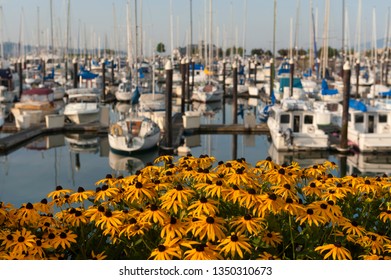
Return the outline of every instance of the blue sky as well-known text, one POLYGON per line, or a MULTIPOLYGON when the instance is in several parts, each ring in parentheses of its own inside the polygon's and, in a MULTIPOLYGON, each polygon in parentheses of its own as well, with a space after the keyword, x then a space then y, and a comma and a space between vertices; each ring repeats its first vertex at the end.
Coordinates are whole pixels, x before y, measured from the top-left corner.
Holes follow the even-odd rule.
MULTIPOLYGON (((234 45, 244 46, 248 51, 254 48, 272 49, 274 0, 213 0, 212 33, 213 42, 222 47, 228 47, 234 45)), ((183 46, 189 41, 190 25, 190 1, 192 1, 193 13, 193 44, 204 38, 205 14, 205 3, 207 8, 207 19, 209 20, 209 0, 137 0, 139 26, 142 18, 142 35, 144 52, 148 53, 155 47, 158 42, 164 42, 168 51, 171 47, 171 43, 175 46, 179 45, 183 46), (171 22, 174 28, 170 31, 171 22)), ((71 46, 75 47, 79 45, 93 47, 99 44, 102 48, 107 41, 108 47, 115 48, 115 41, 121 49, 126 49, 126 12, 128 0, 71 0, 71 46)), ((28 44, 37 45, 38 31, 38 25, 40 30, 40 44, 46 46, 50 41, 50 0, 0 0, 3 12, 3 40, 16 42, 20 40, 28 44)), ((310 28, 309 23, 310 11, 309 6, 310 0, 277 0, 276 49, 288 48, 290 44, 291 21, 293 33, 292 41, 297 43, 297 47, 308 49, 310 42, 310 28)), ((361 0, 361 41, 371 41, 373 28, 373 13, 376 20, 376 38, 383 38, 386 31, 386 22, 391 1, 387 0, 361 0)), ((342 43, 342 0, 330 0, 329 42, 331 46, 340 48, 342 43)), ((52 0, 55 45, 65 42, 67 7, 68 0, 52 0)), ((358 9, 359 0, 345 0, 349 22, 347 27, 350 32, 348 38, 352 46, 357 37, 358 9)), ((314 15, 317 20, 317 43, 321 46, 323 38, 323 29, 325 18, 325 0, 312 0, 314 15)), ((134 22, 134 6, 135 0, 129 0, 131 7, 130 14, 134 22)))

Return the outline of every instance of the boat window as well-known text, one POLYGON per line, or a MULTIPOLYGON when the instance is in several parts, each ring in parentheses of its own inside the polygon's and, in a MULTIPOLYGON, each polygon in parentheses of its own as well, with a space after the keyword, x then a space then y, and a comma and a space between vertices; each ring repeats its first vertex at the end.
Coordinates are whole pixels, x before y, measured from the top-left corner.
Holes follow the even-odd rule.
POLYGON ((313 124, 313 116, 311 115, 305 115, 304 118, 304 124, 313 124))
POLYGON ((357 114, 359 115, 355 115, 355 123, 363 123, 364 121, 364 116, 361 114, 357 114))
POLYGON ((379 117, 379 123, 387 123, 387 115, 380 114, 379 117))
POLYGON ((290 123, 290 115, 284 114, 280 116, 280 123, 284 124, 283 123, 287 124, 285 123, 290 123))

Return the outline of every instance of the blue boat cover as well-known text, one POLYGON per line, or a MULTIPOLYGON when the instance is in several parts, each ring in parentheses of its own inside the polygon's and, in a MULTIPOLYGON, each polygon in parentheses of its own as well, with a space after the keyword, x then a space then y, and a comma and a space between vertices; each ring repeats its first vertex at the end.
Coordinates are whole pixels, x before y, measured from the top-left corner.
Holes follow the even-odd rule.
POLYGON ((379 92, 379 96, 382 97, 391 97, 391 89, 390 91, 384 92, 379 92))
MULTIPOLYGON (((280 89, 279 87, 280 92, 283 92, 283 88, 285 87, 289 87, 290 85, 290 78, 288 77, 284 77, 280 78, 280 89)), ((303 88, 300 78, 294 78, 293 81, 293 87, 296 88, 303 88)))
POLYGON ((365 112, 367 111, 367 109, 366 105, 362 102, 357 100, 351 99, 349 101, 349 107, 360 111, 365 112))
POLYGON ((326 79, 323 79, 321 85, 321 94, 324 95, 333 95, 338 94, 338 90, 336 89, 329 89, 326 79))

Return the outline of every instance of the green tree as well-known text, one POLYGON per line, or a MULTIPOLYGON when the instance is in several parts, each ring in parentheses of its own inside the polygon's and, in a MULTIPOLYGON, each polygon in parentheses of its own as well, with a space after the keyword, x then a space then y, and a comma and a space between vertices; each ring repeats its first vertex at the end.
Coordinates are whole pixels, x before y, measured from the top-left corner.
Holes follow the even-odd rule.
POLYGON ((255 48, 257 49, 253 49, 251 50, 251 54, 252 56, 256 55, 261 56, 264 54, 264 50, 261 48, 255 48))
POLYGON ((289 50, 287 49, 281 49, 277 51, 280 56, 284 57, 288 56, 289 50))
POLYGON ((165 47, 164 43, 160 42, 157 44, 156 51, 159 53, 164 53, 165 51, 165 47))

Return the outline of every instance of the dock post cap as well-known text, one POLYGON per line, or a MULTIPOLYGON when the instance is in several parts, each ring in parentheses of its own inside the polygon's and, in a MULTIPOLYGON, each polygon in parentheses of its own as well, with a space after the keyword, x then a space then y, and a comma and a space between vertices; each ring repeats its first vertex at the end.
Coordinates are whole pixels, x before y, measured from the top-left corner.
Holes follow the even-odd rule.
POLYGON ((237 62, 235 59, 234 62, 232 64, 232 68, 237 68, 237 62))
POLYGON ((343 70, 350 70, 350 65, 349 61, 346 61, 343 66, 343 70))
POLYGON ((102 64, 106 63, 105 62, 105 58, 102 58, 101 61, 102 64))
POLYGON ((356 61, 356 64, 360 64, 360 60, 358 58, 356 61))
POLYGON ((72 64, 77 64, 77 58, 73 58, 72 62, 74 63, 72 64))
POLYGON ((270 60, 270 64, 274 63, 274 61, 272 57, 270 60))
POLYGON ((186 57, 183 57, 181 60, 181 64, 186 64, 186 57))
POLYGON ((187 56, 185 59, 185 63, 188 64, 190 63, 191 59, 190 60, 187 56))
POLYGON ((289 59, 289 64, 293 64, 294 63, 292 58, 289 59))
POLYGON ((171 60, 167 60, 166 64, 165 65, 165 70, 172 70, 172 65, 171 60))

